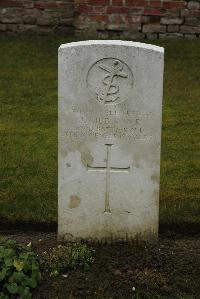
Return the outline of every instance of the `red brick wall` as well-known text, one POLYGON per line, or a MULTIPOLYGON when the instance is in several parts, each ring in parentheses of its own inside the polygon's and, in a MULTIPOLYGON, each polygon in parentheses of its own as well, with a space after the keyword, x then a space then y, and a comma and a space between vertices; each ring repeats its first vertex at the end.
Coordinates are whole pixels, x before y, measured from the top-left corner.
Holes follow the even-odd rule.
POLYGON ((200 36, 200 0, 189 0, 185 1, 181 0, 62 0, 58 1, 52 0, 0 0, 0 32, 42 33, 54 32, 59 34, 72 35, 75 33, 79 38, 121 38, 125 39, 154 38, 196 38, 200 36))
POLYGON ((74 0, 63 0, 61 1, 49 0, 0 0, 0 32, 9 32, 32 33, 46 33, 53 32, 67 34, 73 34, 74 8, 74 0))
POLYGON ((132 39, 147 38, 151 39, 156 38, 196 38, 200 36, 200 1, 198 0, 191 1, 173 0, 162 0, 158 1, 150 0, 75 0, 76 17, 75 22, 76 34, 79 36, 87 35, 85 36, 104 38, 114 37, 119 38, 130 38, 132 39))

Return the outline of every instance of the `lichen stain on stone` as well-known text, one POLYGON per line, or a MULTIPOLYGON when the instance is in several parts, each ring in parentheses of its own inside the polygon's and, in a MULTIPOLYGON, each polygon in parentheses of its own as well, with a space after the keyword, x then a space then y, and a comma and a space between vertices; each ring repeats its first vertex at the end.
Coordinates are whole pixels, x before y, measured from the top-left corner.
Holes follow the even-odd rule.
POLYGON ((69 208, 75 208, 79 206, 81 201, 79 197, 75 195, 71 195, 70 198, 69 208))
POLYGON ((93 161, 93 158, 89 150, 87 149, 83 149, 85 150, 81 151, 81 160, 83 165, 87 167, 88 165, 92 165, 93 161))
POLYGON ((82 164, 86 167, 89 165, 92 165, 93 161, 93 158, 89 150, 85 144, 83 143, 85 142, 70 141, 72 142, 65 143, 64 146, 61 147, 60 152, 63 157, 67 156, 70 152, 79 151, 81 155, 81 160, 82 164))

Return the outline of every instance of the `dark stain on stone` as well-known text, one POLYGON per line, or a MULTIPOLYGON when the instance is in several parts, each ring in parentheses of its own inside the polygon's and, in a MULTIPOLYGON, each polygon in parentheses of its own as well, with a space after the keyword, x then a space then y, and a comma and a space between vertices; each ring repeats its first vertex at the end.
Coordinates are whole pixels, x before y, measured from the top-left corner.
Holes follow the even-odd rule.
POLYGON ((69 206, 71 208, 75 208, 79 206, 81 201, 79 197, 75 195, 71 195, 70 197, 70 201, 69 206))
POLYGON ((92 165, 93 161, 93 158, 89 150, 87 149, 83 149, 85 150, 81 151, 81 160, 84 166, 92 165))

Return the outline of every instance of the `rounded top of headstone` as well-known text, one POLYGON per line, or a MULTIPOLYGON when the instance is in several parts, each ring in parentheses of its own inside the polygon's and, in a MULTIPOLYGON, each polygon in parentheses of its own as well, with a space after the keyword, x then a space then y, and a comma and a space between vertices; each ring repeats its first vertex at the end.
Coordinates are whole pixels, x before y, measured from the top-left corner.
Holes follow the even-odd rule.
POLYGON ((122 46, 133 47, 137 48, 150 50, 155 51, 160 53, 164 53, 164 49, 165 48, 154 45, 144 43, 128 41, 116 40, 85 40, 87 41, 82 41, 74 42, 63 44, 59 47, 59 49, 63 49, 73 47, 87 46, 94 45, 116 46, 122 46))

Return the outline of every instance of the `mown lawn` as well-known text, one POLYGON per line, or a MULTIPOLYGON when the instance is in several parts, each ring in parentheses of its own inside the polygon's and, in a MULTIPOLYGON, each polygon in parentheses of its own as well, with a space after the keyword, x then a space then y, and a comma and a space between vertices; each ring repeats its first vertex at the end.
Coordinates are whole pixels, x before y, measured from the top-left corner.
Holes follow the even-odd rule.
MULTIPOLYGON (((1 36, 0 41, 0 152, 0 219, 6 219, 12 222, 18 221, 39 222, 54 222, 57 218, 57 49, 60 44, 70 40, 59 37, 9 37, 1 36)), ((188 225, 200 223, 200 183, 198 176, 200 171, 199 142, 200 89, 200 41, 169 41, 155 43, 165 47, 165 69, 164 92, 162 149, 160 211, 160 224, 177 224, 188 223, 188 225)))

